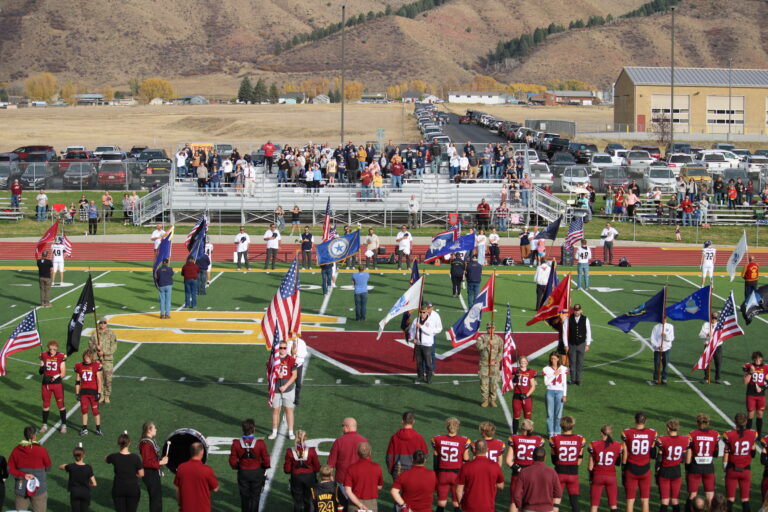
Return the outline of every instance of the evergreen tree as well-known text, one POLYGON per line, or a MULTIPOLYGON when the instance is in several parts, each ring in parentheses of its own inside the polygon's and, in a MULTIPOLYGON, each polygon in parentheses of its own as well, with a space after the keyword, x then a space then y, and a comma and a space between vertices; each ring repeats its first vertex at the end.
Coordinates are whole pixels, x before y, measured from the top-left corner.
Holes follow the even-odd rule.
POLYGON ((248 76, 245 76, 241 81, 237 97, 239 101, 244 102, 249 102, 252 98, 253 88, 248 76))
POLYGON ((269 89, 269 102, 273 104, 277 104, 278 103, 279 95, 277 87, 275 82, 272 82, 269 89))
POLYGON ((273 50, 274 55, 280 55, 282 51, 282 46, 280 41, 278 40, 279 41, 275 41, 274 46, 274 52, 273 50))
POLYGON ((267 88, 263 79, 259 79, 253 89, 251 97, 253 103, 259 104, 268 100, 268 92, 267 88))
POLYGON ((1 87, 0 88, 0 101, 5 102, 9 101, 8 100, 8 93, 6 89, 1 87))

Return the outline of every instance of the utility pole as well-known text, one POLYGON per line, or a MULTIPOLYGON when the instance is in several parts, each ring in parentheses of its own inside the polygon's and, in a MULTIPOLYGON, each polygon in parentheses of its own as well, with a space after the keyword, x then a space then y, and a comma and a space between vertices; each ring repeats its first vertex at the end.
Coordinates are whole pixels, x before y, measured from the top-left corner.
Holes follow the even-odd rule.
POLYGON ((675 80, 675 14, 676 6, 672 6, 671 9, 671 78, 670 119, 670 151, 674 152, 674 112, 675 80))
POLYGON ((346 14, 345 10, 347 5, 342 4, 342 14, 341 45, 341 113, 340 136, 340 142, 343 146, 345 137, 345 128, 344 124, 345 120, 345 36, 346 14))

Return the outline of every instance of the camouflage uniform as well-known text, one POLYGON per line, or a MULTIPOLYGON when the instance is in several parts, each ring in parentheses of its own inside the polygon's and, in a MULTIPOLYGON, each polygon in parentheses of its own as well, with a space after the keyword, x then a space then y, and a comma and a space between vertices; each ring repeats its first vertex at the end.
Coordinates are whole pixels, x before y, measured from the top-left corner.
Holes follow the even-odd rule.
POLYGON ((478 337, 476 345, 480 353, 479 373, 482 401, 482 407, 497 407, 496 400, 496 390, 498 386, 500 378, 500 364, 502 360, 503 352, 503 341, 501 337, 494 333, 492 336, 486 333, 478 337), (491 357, 489 370, 489 352, 491 357))
POLYGON ((116 336, 112 330, 108 328, 106 330, 98 332, 98 343, 97 340, 97 334, 96 330, 91 334, 89 342, 89 348, 95 353, 95 360, 100 362, 102 366, 103 376, 103 392, 101 400, 108 403, 111 393, 112 378, 114 362, 114 356, 117 346, 117 341, 116 336), (100 355, 97 346, 100 341, 103 355, 100 355))

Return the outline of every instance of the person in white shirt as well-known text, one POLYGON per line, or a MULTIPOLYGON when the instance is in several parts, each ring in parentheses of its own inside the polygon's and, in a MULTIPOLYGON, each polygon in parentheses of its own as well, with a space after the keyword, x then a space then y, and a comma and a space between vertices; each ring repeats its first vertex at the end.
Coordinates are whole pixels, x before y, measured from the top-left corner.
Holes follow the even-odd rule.
POLYGON ((462 177, 463 178, 467 177, 468 172, 469 168, 469 160, 467 156, 466 155, 462 155, 459 160, 459 167, 460 173, 462 177))
POLYGON ((51 246, 52 260, 53 264, 51 278, 51 283, 55 286, 55 278, 57 270, 60 272, 60 285, 63 286, 64 282, 64 266, 65 248, 63 243, 63 239, 60 235, 51 246))
POLYGON ((151 240, 154 245, 154 253, 157 254, 162 238, 166 235, 166 231, 162 229, 162 225, 157 223, 156 228, 151 235, 151 240))
MULTIPOLYGON (((544 293, 546 292, 546 288, 549 281, 552 268, 549 262, 545 261, 538 265, 534 274, 534 280, 536 284, 536 305, 535 309, 538 310, 541 306, 544 299, 544 293)), ((554 259, 551 265, 555 264, 554 259)))
POLYGON ((398 259, 397 258, 398 270, 403 270, 401 269, 403 259, 406 259, 406 270, 410 268, 411 262, 411 249, 413 237, 409 232, 406 225, 401 225, 401 231, 397 235, 395 241, 398 245, 397 253, 398 259))
POLYGON ((500 256, 500 237, 497 232, 497 228, 491 228, 491 232, 488 236, 488 240, 490 249, 490 265, 501 265, 500 256))
POLYGON ((580 247, 576 250, 577 268, 577 273, 578 277, 576 289, 582 289, 582 280, 585 280, 585 290, 589 290, 589 266, 592 255, 591 250, 587 245, 587 241, 582 238, 580 247))
POLYGON ((235 235, 234 242, 237 253, 237 269, 241 270, 241 261, 244 261, 244 263, 246 270, 250 270, 248 255, 248 250, 250 242, 250 237, 245 231, 244 226, 241 226, 238 234, 235 235))
POLYGON ((549 364, 543 370, 543 378, 546 388, 547 424, 548 435, 551 439, 553 435, 561 433, 560 421, 564 404, 567 400, 568 368, 562 364, 560 356, 557 352, 552 352, 549 357, 549 364))
POLYGON ((175 156, 178 177, 188 177, 187 157, 187 153, 183 147, 175 156))
POLYGON ((652 330, 650 340, 654 353, 654 374, 653 381, 657 383, 667 385, 667 370, 669 358, 669 354, 674 338, 674 326, 670 323, 657 323, 652 330))
POLYGON ((567 330, 563 337, 566 343, 569 362, 570 380, 570 384, 581 385, 581 373, 585 354, 590 348, 592 341, 592 337, 590 320, 582 313, 582 308, 580 304, 574 304, 572 313, 564 323, 564 328, 567 330))
POLYGON ((416 383, 422 382, 431 383, 434 370, 436 336, 443 330, 441 319, 438 313, 434 311, 433 306, 431 302, 422 303, 418 317, 412 323, 408 333, 408 338, 414 345, 417 373, 416 383))
POLYGON ((244 166, 244 171, 245 189, 244 194, 249 197, 255 197, 256 175, 256 169, 254 164, 251 161, 244 166))
POLYGON ((267 269, 271 259, 271 269, 274 270, 281 238, 280 232, 276 228, 275 224, 270 224, 269 229, 264 234, 263 239, 266 243, 266 257, 264 265, 264 269, 267 269))
POLYGON ((716 254, 716 248, 712 247, 712 242, 708 239, 704 244, 702 251, 701 262, 702 277, 701 286, 703 288, 706 282, 707 275, 709 277, 710 281, 713 285, 713 276, 716 254))
POLYGON ((410 226, 415 227, 419 227, 419 209, 420 205, 414 194, 412 194, 409 200, 408 204, 409 222, 410 226))
POLYGON ((213 255, 212 257, 213 249, 213 245, 209 236, 206 236, 206 242, 204 248, 204 253, 208 256, 210 263, 207 270, 207 275, 206 277, 207 285, 210 285, 212 264, 213 260, 213 255))
POLYGON ((294 406, 299 406, 299 401, 300 391, 302 386, 303 372, 303 367, 307 357, 308 357, 308 350, 305 341, 300 337, 300 333, 291 332, 291 336, 286 341, 287 351, 295 360, 297 368, 297 377, 295 383, 295 389, 294 406))
POLYGON ((378 249, 380 244, 379 237, 375 234, 373 228, 368 228, 368 234, 365 240, 366 247, 365 258, 366 267, 370 268, 377 269, 377 261, 378 249))
POLYGON ((475 240, 478 262, 481 265, 485 265, 486 261, 486 249, 488 240, 484 229, 480 229, 478 234, 476 235, 475 240))
POLYGON ((40 191, 35 198, 36 206, 37 222, 44 222, 47 215, 48 197, 43 189, 40 189, 40 191))
POLYGON ((613 256, 613 243, 615 239, 619 234, 617 230, 612 227, 611 223, 606 223, 605 227, 601 233, 601 238, 603 242, 603 247, 604 259, 605 263, 611 265, 613 256))
MULTIPOLYGON (((699 338, 704 340, 705 348, 710 340, 711 331, 714 330, 718 320, 718 314, 712 311, 710 322, 704 322, 699 333, 699 338)), ((714 362, 715 372, 715 383, 720 384, 721 382, 720 377, 720 373, 722 361, 722 342, 716 349, 712 357, 712 361, 714 362)), ((703 382, 707 382, 708 373, 705 369, 703 382)))
POLYGON ((230 158, 224 158, 222 162, 222 166, 221 168, 223 176, 224 182, 226 184, 231 184, 233 180, 232 179, 233 172, 234 168, 234 164, 230 158))

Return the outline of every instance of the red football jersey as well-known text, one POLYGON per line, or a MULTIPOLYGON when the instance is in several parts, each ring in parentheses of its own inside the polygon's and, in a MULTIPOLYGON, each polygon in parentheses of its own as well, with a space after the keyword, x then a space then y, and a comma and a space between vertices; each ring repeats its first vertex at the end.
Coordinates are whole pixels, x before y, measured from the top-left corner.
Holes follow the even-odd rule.
POLYGON ((278 386, 282 385, 290 379, 293 370, 296 369, 296 365, 295 360, 293 356, 289 355, 279 361, 274 370, 276 373, 278 380, 278 386))
POLYGON ((97 372, 101 370, 101 364, 96 361, 89 364, 82 363, 76 363, 74 371, 80 378, 80 390, 89 389, 98 391, 98 385, 97 372))
POLYGON ((768 379, 768 364, 755 365, 752 363, 748 363, 743 366, 743 370, 745 374, 751 375, 751 382, 747 386, 747 395, 763 395, 766 387, 766 382, 768 379))
POLYGON ((486 440, 488 449, 487 456, 492 461, 497 463, 503 454, 506 446, 503 440, 495 439, 486 440))
POLYGON ((550 442, 553 452, 556 456, 556 465, 566 465, 570 466, 578 464, 579 459, 583 456, 583 452, 586 442, 583 436, 575 434, 556 434, 550 438, 550 442))
POLYGON ((684 462, 684 457, 689 444, 689 438, 685 436, 675 435, 677 436, 668 435, 664 436, 660 436, 657 441, 657 446, 660 456, 660 463, 661 467, 673 467, 678 466, 684 462))
POLYGON ((692 462, 699 464, 710 464, 712 460, 717 454, 719 437, 719 433, 714 430, 708 429, 706 430, 695 430, 689 433, 689 447, 692 453, 692 462))
POLYGON ((514 375, 514 383, 513 393, 518 394, 526 394, 530 392, 532 382, 535 378, 537 374, 536 370, 530 369, 523 371, 516 367, 514 375))
POLYGON ((438 465, 435 469, 443 469, 456 470, 460 469, 464 461, 464 452, 471 447, 470 439, 457 435, 452 436, 446 435, 432 437, 432 444, 435 454, 438 458, 438 465))
POLYGON ((602 440, 596 440, 591 443, 588 450, 593 461, 593 471, 596 473, 611 473, 615 475, 615 468, 616 464, 621 462, 621 457, 623 450, 622 444, 614 440, 606 446, 606 442, 602 440))
POLYGON ((510 436, 507 444, 514 453, 514 463, 515 463, 521 466, 528 466, 533 464, 533 453, 536 447, 543 446, 544 442, 543 438, 537 435, 518 435, 520 434, 510 436))
POLYGON ((754 448, 758 435, 755 430, 745 429, 740 436, 738 430, 733 430, 726 432, 723 436, 725 443, 725 452, 729 454, 729 465, 739 468, 746 468, 750 466, 753 458, 754 448))
MULTIPOLYGON (((66 357, 62 352, 58 352, 53 356, 47 351, 40 354, 40 359, 44 365, 45 371, 44 375, 50 377, 61 376, 61 364, 66 361, 66 357)), ((61 383, 61 380, 57 381, 61 383)))
POLYGON ((639 466, 644 466, 650 464, 651 454, 651 449, 655 444, 657 435, 656 431, 650 428, 638 429, 633 427, 623 430, 622 437, 625 443, 628 456, 627 463, 633 464, 639 466))

